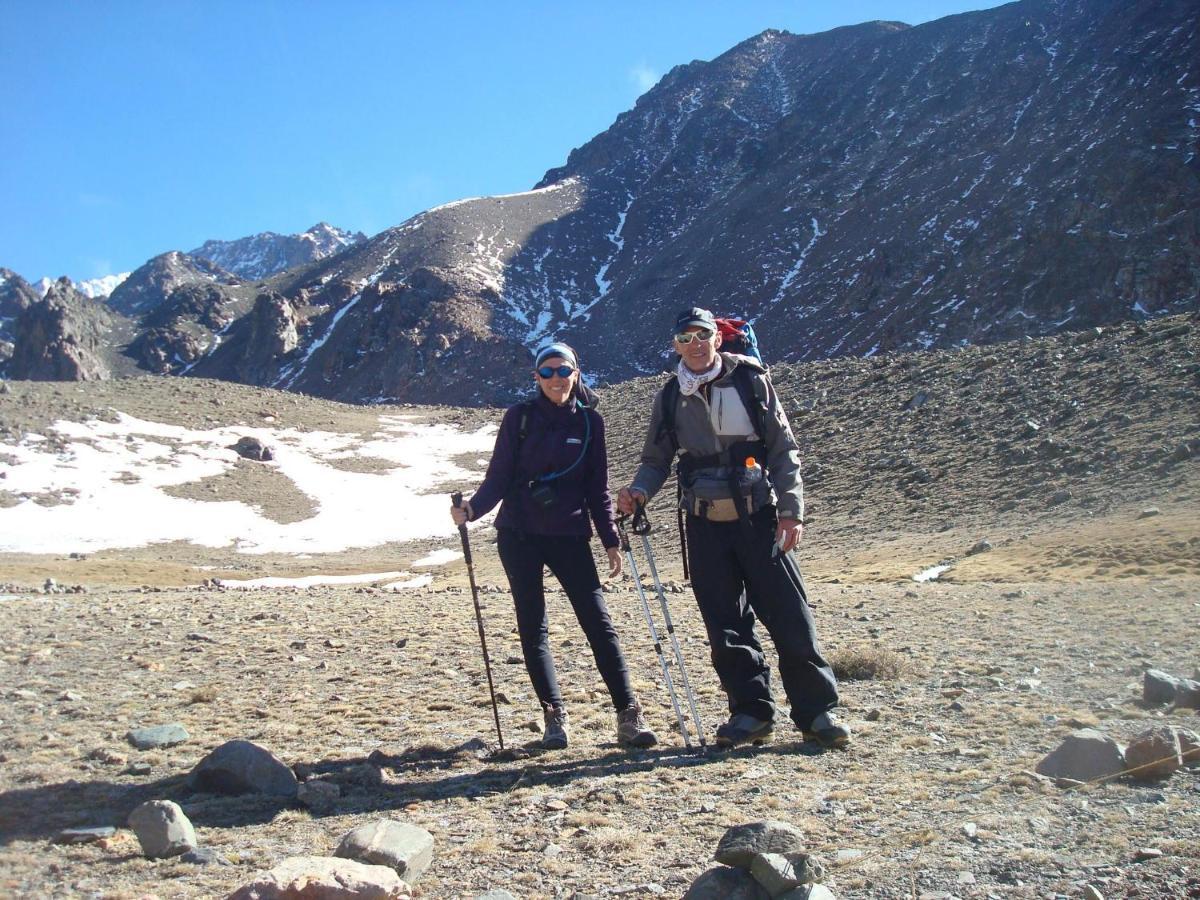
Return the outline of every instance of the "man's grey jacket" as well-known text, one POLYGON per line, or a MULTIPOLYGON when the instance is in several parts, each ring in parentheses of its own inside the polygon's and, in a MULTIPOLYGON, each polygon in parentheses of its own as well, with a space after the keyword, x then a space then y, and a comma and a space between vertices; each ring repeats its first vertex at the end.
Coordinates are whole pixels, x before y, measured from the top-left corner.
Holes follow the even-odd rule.
MULTIPOLYGON (((709 386, 709 398, 705 400, 703 388, 690 397, 675 392, 678 398, 674 426, 679 452, 705 456, 722 453, 738 442, 761 439, 767 448, 766 466, 771 492, 769 500, 776 504, 779 517, 803 520, 804 500, 798 448, 779 398, 762 365, 754 358, 721 352, 723 371, 709 386), (745 409, 733 379, 733 373, 739 366, 752 368, 754 393, 765 405, 765 435, 757 435, 754 417, 745 409)), ((676 448, 662 427, 664 395, 661 389, 656 397, 639 468, 631 486, 651 499, 668 479, 676 448)), ((697 473, 711 475, 714 481, 723 480, 729 469, 718 468, 697 473)), ((694 509, 685 484, 683 501, 685 508, 694 509)))

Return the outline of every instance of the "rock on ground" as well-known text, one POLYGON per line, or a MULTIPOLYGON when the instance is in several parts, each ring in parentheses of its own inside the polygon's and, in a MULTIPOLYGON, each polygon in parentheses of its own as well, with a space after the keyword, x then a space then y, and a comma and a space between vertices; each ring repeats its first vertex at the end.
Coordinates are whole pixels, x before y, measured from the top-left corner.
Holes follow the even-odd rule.
POLYGON ((1168 777, 1183 765, 1179 731, 1172 726, 1160 725, 1143 731, 1134 737, 1125 753, 1126 767, 1129 774, 1133 777, 1146 780, 1168 777))
POLYGON ((720 840, 714 857, 715 861, 728 865, 749 869, 756 853, 785 853, 801 850, 804 836, 800 830, 785 822, 768 820, 731 827, 720 840))
POLYGON ((218 747, 200 761, 188 776, 187 785, 190 790, 226 794, 258 793, 294 800, 298 792, 298 780, 290 768, 269 751, 251 742, 243 740, 232 740, 218 747))
POLYGON ((684 895, 683 900, 770 900, 770 895, 745 869, 725 866, 716 866, 698 876, 684 895))
POLYGON ((198 847, 198 841, 192 824, 177 804, 171 801, 158 800, 145 802, 133 810, 128 819, 129 826, 134 830, 145 856, 149 858, 164 858, 181 855, 198 847))
POLYGON ((368 865, 351 860, 329 857, 290 857, 227 896, 227 900, 412 900, 409 886, 391 869, 385 866, 368 865))
POLYGON ((1121 774, 1125 769, 1124 750, 1113 739, 1093 729, 1081 729, 1068 736, 1056 749, 1040 761, 1036 769, 1037 773, 1052 778, 1064 778, 1080 781, 1089 781, 1111 777, 1121 774))
POLYGON ((334 855, 377 865, 385 865, 393 869, 410 883, 414 883, 432 862, 433 838, 429 832, 417 826, 392 820, 382 820, 361 826, 344 835, 334 855))

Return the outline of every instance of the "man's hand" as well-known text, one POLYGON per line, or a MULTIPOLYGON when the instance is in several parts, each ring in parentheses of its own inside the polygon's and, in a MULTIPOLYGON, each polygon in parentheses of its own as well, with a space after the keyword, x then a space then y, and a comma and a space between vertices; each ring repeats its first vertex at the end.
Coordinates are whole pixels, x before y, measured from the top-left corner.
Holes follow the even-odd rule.
POLYGON ((803 533, 803 526, 799 520, 792 518, 779 518, 776 535, 776 545, 779 549, 779 553, 785 553, 791 550, 799 544, 803 533))
POLYGON ((640 490, 630 487, 626 487, 621 489, 618 495, 618 509, 622 514, 631 515, 634 513, 636 504, 644 504, 646 501, 646 495, 640 490))
POLYGON ((610 566, 609 578, 615 578, 621 574, 622 568, 622 558, 619 548, 615 547, 606 548, 606 551, 610 566))
POLYGON ((451 515, 455 525, 460 526, 471 520, 472 516, 472 511, 469 502, 464 501, 462 506, 451 506, 451 515))

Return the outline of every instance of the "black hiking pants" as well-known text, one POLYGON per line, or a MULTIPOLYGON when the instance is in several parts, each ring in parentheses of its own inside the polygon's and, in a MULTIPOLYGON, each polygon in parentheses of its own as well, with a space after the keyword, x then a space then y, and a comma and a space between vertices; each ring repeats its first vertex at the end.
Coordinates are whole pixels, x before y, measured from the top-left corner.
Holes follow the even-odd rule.
POLYGON ((562 700, 549 641, 542 567, 548 567, 566 592, 592 651, 598 671, 607 687, 616 710, 623 710, 634 701, 627 667, 605 603, 588 537, 568 535, 529 535, 510 528, 499 528, 498 533, 498 551, 511 588, 526 668, 537 697, 542 704, 562 705, 562 700))
POLYGON ((713 665, 727 696, 732 714, 744 713, 763 720, 775 719, 775 707, 770 686, 770 671, 754 629, 757 615, 776 646, 781 680, 791 707, 791 717, 798 727, 806 730, 816 716, 838 705, 836 679, 827 661, 822 657, 815 636, 814 624, 801 575, 791 553, 771 556, 777 522, 775 507, 766 507, 751 516, 749 530, 740 522, 713 522, 691 515, 687 515, 687 544, 693 590, 708 633, 713 665))

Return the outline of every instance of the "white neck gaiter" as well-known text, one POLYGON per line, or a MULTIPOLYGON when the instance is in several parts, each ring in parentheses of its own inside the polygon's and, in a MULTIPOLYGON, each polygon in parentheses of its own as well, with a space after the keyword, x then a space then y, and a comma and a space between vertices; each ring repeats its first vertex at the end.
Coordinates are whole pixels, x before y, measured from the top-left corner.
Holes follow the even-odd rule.
POLYGON ((691 371, 681 359, 678 365, 677 376, 680 388, 681 394, 685 396, 692 396, 704 384, 714 380, 721 374, 723 362, 719 355, 711 368, 705 372, 697 373, 691 371))

